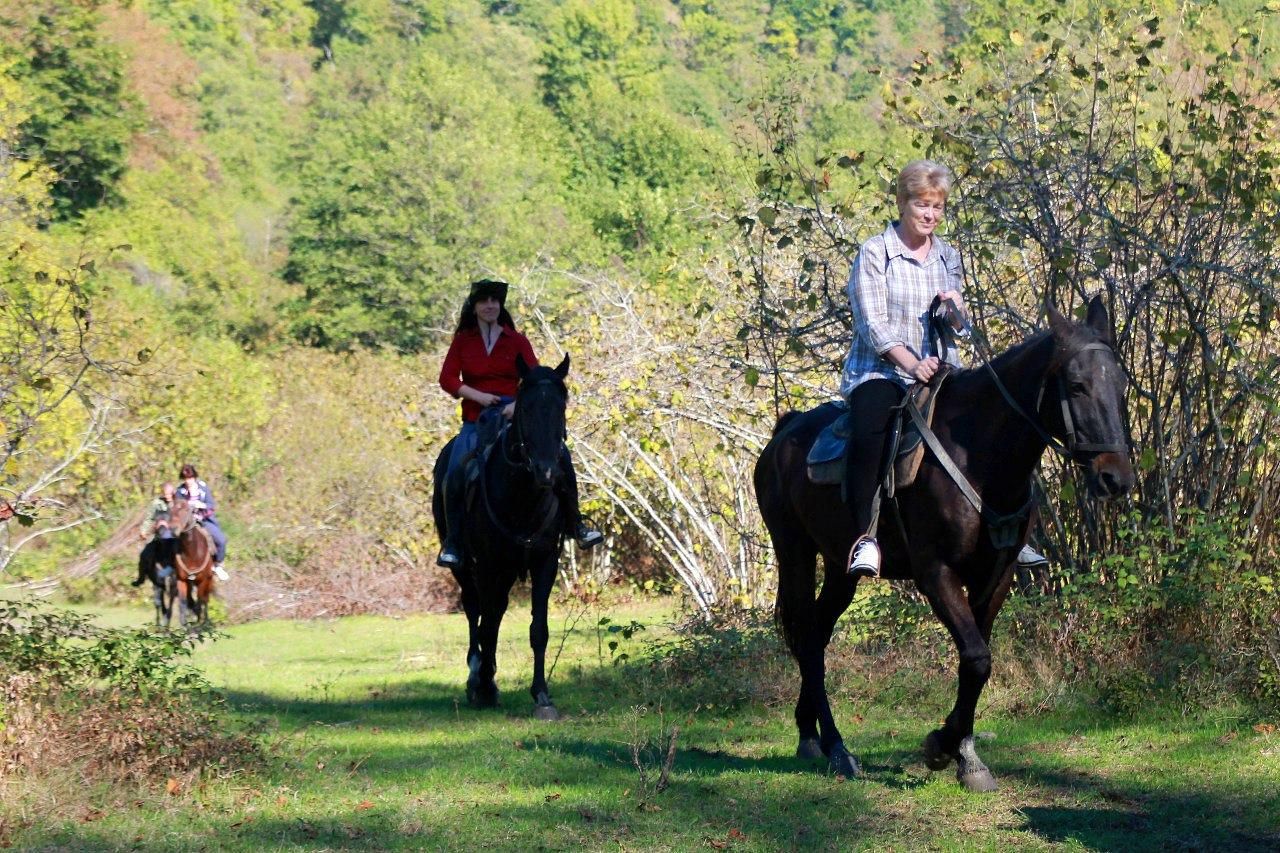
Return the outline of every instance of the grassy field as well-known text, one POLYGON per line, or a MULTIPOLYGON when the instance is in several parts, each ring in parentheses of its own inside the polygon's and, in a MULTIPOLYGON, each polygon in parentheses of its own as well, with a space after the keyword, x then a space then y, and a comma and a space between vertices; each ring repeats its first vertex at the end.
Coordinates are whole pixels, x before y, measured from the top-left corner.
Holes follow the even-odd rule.
MULTIPOLYGON (((528 693, 527 605, 517 604, 504 625, 499 677, 503 708, 477 712, 463 703, 465 622, 460 615, 235 625, 197 653, 197 661, 226 696, 234 718, 268 746, 264 767, 167 791, 165 778, 144 789, 70 788, 65 780, 5 792, 19 816, 5 841, 23 849, 260 850, 324 849, 919 850, 1280 850, 1280 734, 1258 719, 1169 709, 1138 719, 1105 716, 1076 701, 1029 717, 998 701, 980 710, 983 756, 1001 783, 1001 791, 984 797, 963 792, 951 772, 929 773, 918 756, 919 741, 950 707, 951 676, 939 669, 885 682, 847 677, 834 698, 849 746, 864 762, 864 778, 844 781, 796 759, 789 697, 795 680, 781 662, 744 659, 707 676, 707 684, 664 688, 661 676, 640 662, 648 645, 670 633, 665 602, 610 609, 615 625, 639 620, 649 629, 620 645, 633 659, 615 667, 599 612, 553 611, 551 654, 565 641, 551 683, 564 719, 554 724, 533 721, 528 693), (757 664, 780 675, 757 702, 716 702, 724 684, 757 664), (661 751, 677 727, 677 756, 668 789, 655 791, 661 751)), ((146 619, 142 609, 103 613, 111 624, 146 619)), ((992 693, 998 696, 1001 668, 998 658, 992 693)))

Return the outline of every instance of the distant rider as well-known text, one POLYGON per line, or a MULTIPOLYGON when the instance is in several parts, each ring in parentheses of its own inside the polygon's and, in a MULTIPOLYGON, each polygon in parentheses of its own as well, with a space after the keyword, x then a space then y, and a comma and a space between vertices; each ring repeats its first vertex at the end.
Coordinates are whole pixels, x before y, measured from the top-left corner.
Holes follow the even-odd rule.
POLYGON ((134 587, 141 586, 149 577, 149 568, 155 566, 157 578, 162 578, 172 570, 173 563, 175 535, 170 524, 172 505, 176 493, 174 484, 166 481, 150 506, 139 530, 140 538, 146 543, 139 561, 137 578, 130 585, 134 587))
POLYGON ((187 501, 190 505, 201 525, 212 537, 215 549, 213 572, 221 581, 227 581, 229 576, 224 567, 227 541, 215 518, 216 504, 208 484, 199 478, 197 470, 190 464, 184 464, 180 470, 182 481, 176 489, 176 496, 187 501))

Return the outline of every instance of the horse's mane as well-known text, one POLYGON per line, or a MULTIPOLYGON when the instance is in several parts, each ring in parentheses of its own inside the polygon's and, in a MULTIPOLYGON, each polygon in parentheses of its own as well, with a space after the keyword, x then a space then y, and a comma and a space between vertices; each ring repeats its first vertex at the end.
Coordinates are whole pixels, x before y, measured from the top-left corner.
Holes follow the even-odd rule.
MULTIPOLYGON (((948 396, 969 396, 991 382, 990 374, 985 366, 979 364, 973 367, 954 370, 946 385, 948 396)), ((1053 337, 1051 330, 1041 330, 996 356, 989 364, 996 373, 1002 373, 1011 365, 1016 364, 1053 337)), ((1062 346, 1053 347, 1052 361, 1046 365, 1047 370, 1056 368, 1060 360, 1084 345, 1100 341, 1102 336, 1087 326, 1073 323, 1071 334, 1062 346)))

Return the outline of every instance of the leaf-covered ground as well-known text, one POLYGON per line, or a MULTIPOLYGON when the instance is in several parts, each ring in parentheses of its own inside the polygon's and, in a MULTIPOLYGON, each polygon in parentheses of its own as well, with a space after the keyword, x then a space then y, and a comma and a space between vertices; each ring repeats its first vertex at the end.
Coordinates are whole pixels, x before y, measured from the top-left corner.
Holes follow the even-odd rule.
POLYGON ((950 676, 942 671, 833 697, 850 747, 864 762, 865 777, 843 781, 795 758, 790 701, 716 702, 724 683, 761 661, 727 659, 701 694, 697 683, 668 691, 640 662, 648 645, 667 633, 659 606, 633 605, 607 613, 615 625, 637 620, 649 628, 628 640, 597 625, 601 612, 553 611, 551 654, 564 642, 551 686, 565 719, 553 724, 532 720, 528 695, 527 606, 517 605, 504 626, 499 678, 504 704, 499 710, 473 711, 463 702, 465 624, 460 615, 235 625, 196 658, 226 695, 236 722, 258 732, 274 756, 266 768, 179 786, 161 778, 143 790, 83 788, 66 779, 8 784, 0 841, 24 849, 402 849, 691 850, 859 849, 1272 850, 1280 848, 1280 736, 1269 721, 1224 712, 1161 710, 1141 719, 1108 717, 1077 703, 1019 718, 989 707, 980 717, 983 756, 1001 782, 1001 791, 984 797, 964 793, 950 772, 930 773, 919 758, 917 744, 949 707, 950 676), (673 728, 678 748, 668 788, 654 790, 673 728), (632 657, 623 667, 611 664, 610 638, 632 657))

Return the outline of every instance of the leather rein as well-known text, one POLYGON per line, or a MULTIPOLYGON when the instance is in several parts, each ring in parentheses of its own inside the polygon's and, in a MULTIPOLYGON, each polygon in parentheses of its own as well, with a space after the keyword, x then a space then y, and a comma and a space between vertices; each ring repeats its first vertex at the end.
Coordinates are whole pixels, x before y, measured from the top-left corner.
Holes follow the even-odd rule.
MULTIPOLYGON (((1128 452, 1128 442, 1114 441, 1089 443, 1078 441, 1068 395, 1061 374, 1061 368, 1086 351, 1109 351, 1118 364, 1113 348, 1100 342, 1090 342, 1074 349, 1058 362, 1058 370, 1054 371, 1066 438, 1065 442, 1060 441, 1046 430, 1041 422, 1026 412, 1012 396, 986 357, 979 351, 981 360, 1007 404, 1019 415, 1030 424, 1047 446, 1075 464, 1083 466, 1088 462, 1080 458, 1077 453, 1128 452)), ((999 549, 1010 548, 1017 543, 1017 531, 1028 517, 1034 502, 1034 494, 1030 494, 1021 507, 1009 514, 997 513, 979 494, 943 447, 908 395, 903 404, 925 443, 948 475, 975 510, 986 520, 993 545, 999 549)), ((1036 412, 1040 411, 1049 378, 1047 370, 1037 394, 1036 412)))

